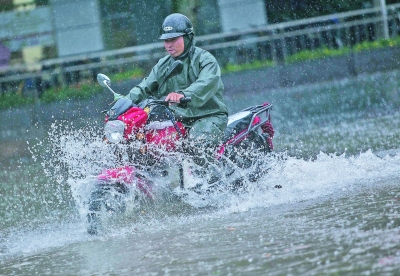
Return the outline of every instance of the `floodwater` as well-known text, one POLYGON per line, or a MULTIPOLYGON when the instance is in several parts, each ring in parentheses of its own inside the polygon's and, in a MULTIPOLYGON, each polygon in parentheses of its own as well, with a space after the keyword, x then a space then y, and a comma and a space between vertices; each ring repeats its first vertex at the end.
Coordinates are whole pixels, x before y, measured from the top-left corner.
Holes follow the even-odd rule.
POLYGON ((268 91, 246 91, 240 95, 225 95, 231 112, 266 101, 273 103, 272 121, 276 131, 274 141, 277 156, 274 160, 266 159, 265 166, 271 166, 269 173, 242 193, 216 195, 206 199, 214 203, 212 208, 200 208, 196 199, 189 199, 184 202, 160 199, 156 204, 141 206, 113 221, 105 231, 96 236, 86 234, 83 203, 92 179, 104 167, 112 165, 111 153, 101 142, 101 117, 97 116, 74 122, 57 121, 52 124, 34 124, 23 129, 15 126, 2 130, 2 168, 0 175, 0 275, 262 275, 398 275, 400 268, 400 114, 399 72, 389 72, 315 85, 268 91))

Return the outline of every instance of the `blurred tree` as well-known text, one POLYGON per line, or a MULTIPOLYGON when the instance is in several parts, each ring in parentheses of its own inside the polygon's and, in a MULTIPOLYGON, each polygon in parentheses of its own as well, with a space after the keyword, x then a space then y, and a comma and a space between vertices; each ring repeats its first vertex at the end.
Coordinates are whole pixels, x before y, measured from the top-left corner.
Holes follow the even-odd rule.
POLYGON ((194 27, 195 35, 201 35, 220 32, 221 31, 220 24, 220 17, 218 7, 218 0, 172 0, 172 12, 182 13, 188 17, 191 21, 194 27))
POLYGON ((42 6, 50 5, 49 4, 50 0, 35 0, 35 3, 37 7, 42 6))
POLYGON ((107 49, 114 49, 153 42, 157 41, 159 34, 159 30, 163 20, 168 14, 172 12, 172 7, 171 0, 156 0, 150 1, 128 0, 99 0, 103 31, 105 44, 107 49))
POLYGON ((12 0, 0 0, 0 12, 9 11, 7 10, 12 10, 13 8, 13 4, 12 0))
POLYGON ((13 9, 14 7, 13 2, 12 4, 12 0, 0 0, 0 12, 8 11, 13 9))
POLYGON ((201 2, 200 0, 173 0, 172 3, 172 12, 174 12, 181 13, 185 15, 190 19, 194 26, 198 25, 197 24, 198 11, 200 6, 201 2))
MULTIPOLYGON (((13 0, 0 0, 0 12, 3 12, 13 10, 14 8, 13 0)), ((35 3, 37 7, 44 6, 49 4, 49 0, 35 0, 35 3)))

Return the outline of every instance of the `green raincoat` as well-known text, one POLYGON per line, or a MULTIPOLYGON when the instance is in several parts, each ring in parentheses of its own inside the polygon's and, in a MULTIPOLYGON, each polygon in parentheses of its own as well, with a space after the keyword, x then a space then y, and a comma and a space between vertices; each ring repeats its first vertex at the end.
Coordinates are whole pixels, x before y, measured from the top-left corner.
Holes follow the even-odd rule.
POLYGON ((160 99, 164 99, 169 93, 173 92, 182 93, 186 97, 191 97, 191 101, 186 106, 172 105, 170 107, 174 112, 177 120, 183 122, 186 126, 190 128, 189 137, 194 139, 201 136, 206 139, 214 143, 221 139, 226 128, 228 111, 226 106, 223 101, 223 95, 224 87, 221 78, 220 68, 214 56, 208 52, 200 48, 192 46, 189 55, 182 59, 183 65, 183 69, 181 73, 168 79, 160 88, 159 86, 175 59, 169 55, 159 60, 150 73, 141 83, 133 88, 127 96, 127 98, 131 99, 134 103, 138 103, 150 96, 160 99))

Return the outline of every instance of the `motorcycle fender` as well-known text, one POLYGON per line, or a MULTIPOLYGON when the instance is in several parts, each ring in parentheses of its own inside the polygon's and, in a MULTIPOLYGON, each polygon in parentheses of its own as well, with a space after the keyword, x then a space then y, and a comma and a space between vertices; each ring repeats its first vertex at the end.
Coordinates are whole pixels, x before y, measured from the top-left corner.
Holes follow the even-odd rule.
POLYGON ((97 177, 98 180, 105 181, 114 182, 118 182, 126 184, 132 184, 133 181, 135 176, 135 168, 131 166, 125 166, 123 167, 108 169, 103 170, 97 177))

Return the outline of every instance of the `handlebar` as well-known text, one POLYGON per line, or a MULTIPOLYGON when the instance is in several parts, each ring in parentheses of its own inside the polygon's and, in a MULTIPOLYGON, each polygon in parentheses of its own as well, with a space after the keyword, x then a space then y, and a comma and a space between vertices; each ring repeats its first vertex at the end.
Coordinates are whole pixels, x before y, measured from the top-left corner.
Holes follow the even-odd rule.
MULTIPOLYGON (((181 131, 177 124, 174 116, 168 106, 171 103, 176 103, 176 102, 161 100, 152 100, 146 105, 161 105, 165 106, 165 111, 169 118, 173 124, 174 127, 177 131, 178 135, 182 138, 184 134, 181 131)), ((191 98, 189 97, 184 97, 180 99, 179 104, 183 104, 186 103, 191 102, 191 98)))
POLYGON ((191 102, 191 97, 185 97, 181 98, 179 103, 187 103, 191 102))
MULTIPOLYGON (((154 105, 155 104, 167 106, 172 103, 177 103, 172 101, 156 100, 151 100, 151 102, 147 104, 152 105, 154 105)), ((191 102, 191 97, 184 97, 180 99, 179 104, 182 104, 186 103, 191 102)))

